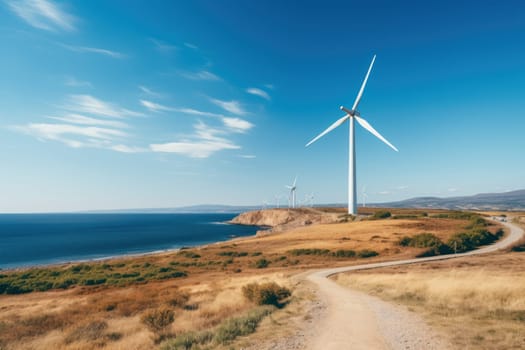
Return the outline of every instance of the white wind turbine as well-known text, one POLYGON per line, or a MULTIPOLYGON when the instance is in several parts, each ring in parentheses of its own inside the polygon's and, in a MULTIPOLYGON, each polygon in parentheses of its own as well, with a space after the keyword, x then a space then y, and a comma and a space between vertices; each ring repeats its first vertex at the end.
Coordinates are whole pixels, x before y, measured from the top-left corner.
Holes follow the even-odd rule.
POLYGON ((296 188, 297 175, 294 180, 293 185, 286 185, 286 189, 287 187, 290 191, 291 205, 292 208, 295 208, 296 204, 296 188))
POLYGON ((355 136, 354 119, 364 128, 389 146, 396 151, 399 150, 388 141, 380 134, 364 119, 360 117, 360 114, 357 109, 363 94, 364 89, 375 61, 376 56, 374 55, 363 82, 351 110, 350 110, 342 106, 339 108, 347 114, 338 120, 308 143, 306 147, 310 145, 329 132, 341 125, 347 120, 349 120, 349 157, 348 192, 348 213, 354 215, 358 214, 357 213, 356 173, 355 148, 355 136))
POLYGON ((280 201, 282 197, 281 195, 275 195, 274 197, 276 201, 276 204, 277 208, 280 208, 280 201))
POLYGON ((363 207, 366 207, 366 201, 368 196, 366 192, 366 186, 367 185, 363 186, 362 191, 362 201, 363 207))

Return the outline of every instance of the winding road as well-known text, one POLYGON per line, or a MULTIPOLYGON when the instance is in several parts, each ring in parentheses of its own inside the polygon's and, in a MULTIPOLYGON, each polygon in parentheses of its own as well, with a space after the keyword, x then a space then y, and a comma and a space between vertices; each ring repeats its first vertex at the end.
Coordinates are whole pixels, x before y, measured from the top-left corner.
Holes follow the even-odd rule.
POLYGON ((444 349, 448 347, 425 323, 421 318, 405 309, 360 292, 340 286, 327 277, 338 273, 426 262, 488 253, 507 248, 522 238, 524 234, 523 229, 509 222, 500 222, 509 229, 509 234, 503 239, 491 245, 466 253, 445 255, 430 257, 335 268, 316 271, 307 275, 306 279, 312 282, 318 290, 320 299, 326 306, 326 311, 313 330, 312 341, 308 343, 311 350, 371 349, 377 350, 386 349, 444 349))

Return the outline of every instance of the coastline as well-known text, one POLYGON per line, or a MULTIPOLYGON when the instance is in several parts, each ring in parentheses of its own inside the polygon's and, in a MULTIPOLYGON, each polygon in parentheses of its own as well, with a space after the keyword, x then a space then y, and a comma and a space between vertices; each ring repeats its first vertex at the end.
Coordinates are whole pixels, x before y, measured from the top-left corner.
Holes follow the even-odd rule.
MULTIPOLYGON (((165 254, 169 254, 188 249, 200 249, 227 242, 253 238, 257 236, 258 232, 269 229, 271 227, 264 227, 260 226, 235 223, 231 222, 233 220, 226 220, 228 221, 214 222, 209 222, 210 225, 252 226, 253 226, 254 230, 252 234, 241 236, 229 235, 228 238, 220 240, 215 240, 194 245, 183 245, 171 248, 150 250, 142 252, 133 252, 92 257, 79 257, 79 259, 72 259, 60 261, 24 264, 12 267, 0 267, 0 273, 7 272, 16 272, 25 271, 31 269, 65 267, 76 264, 105 262, 126 259, 153 256, 161 256, 165 254)), ((55 259, 59 260, 60 258, 55 259)))

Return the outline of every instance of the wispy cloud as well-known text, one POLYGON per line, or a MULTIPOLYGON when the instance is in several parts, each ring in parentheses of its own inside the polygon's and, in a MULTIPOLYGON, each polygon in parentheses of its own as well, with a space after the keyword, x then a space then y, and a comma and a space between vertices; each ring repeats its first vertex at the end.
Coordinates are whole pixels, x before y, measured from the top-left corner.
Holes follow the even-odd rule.
POLYGON ((451 193, 457 192, 459 190, 456 188, 448 188, 447 191, 451 193))
POLYGON ((215 74, 205 70, 201 70, 203 71, 193 72, 181 72, 180 74, 184 77, 191 80, 215 81, 217 81, 221 80, 221 78, 215 74))
POLYGON ((85 116, 77 114, 68 114, 64 116, 54 117, 48 117, 51 119, 72 124, 87 125, 94 125, 111 127, 118 128, 127 128, 129 125, 120 121, 112 120, 99 119, 85 116))
POLYGON ((52 31, 56 31, 58 29, 69 31, 75 30, 75 17, 65 12, 61 6, 49 0, 7 0, 6 3, 11 10, 30 25, 36 28, 52 31))
POLYGON ((268 93, 265 91, 261 89, 255 88, 250 88, 246 89, 246 91, 247 93, 261 97, 267 100, 269 100, 271 99, 268 93))
POLYGON ((200 121, 198 124, 194 125, 195 133, 190 139, 181 141, 157 144, 151 144, 150 149, 155 152, 175 153, 194 158, 207 158, 211 155, 219 151, 226 150, 238 149, 242 148, 224 137, 224 131, 212 128, 200 121))
POLYGON ((79 80, 74 77, 68 76, 70 77, 66 77, 64 84, 67 86, 74 87, 92 87, 92 85, 91 83, 87 81, 83 81, 79 80))
POLYGON ((224 118, 225 116, 221 114, 203 111, 191 108, 177 108, 176 111, 184 114, 202 116, 209 117, 224 118))
POLYGON ((79 46, 74 46, 70 45, 62 44, 63 47, 71 51, 81 53, 92 53, 106 56, 117 59, 121 59, 126 57, 126 55, 122 53, 119 52, 106 49, 93 47, 79 46))
POLYGON ((177 48, 176 46, 165 42, 160 40, 151 38, 150 40, 154 45, 156 49, 160 52, 165 53, 170 53, 176 50, 177 48))
POLYGON ((378 194, 383 195, 388 195, 392 193, 389 191, 381 191, 379 192, 378 193, 378 194))
POLYGON ((144 94, 154 97, 160 97, 164 96, 162 94, 155 91, 150 88, 140 85, 139 88, 144 94))
POLYGON ((254 159, 257 157, 254 155, 239 155, 240 158, 250 159, 254 159))
POLYGON ((155 112, 168 111, 176 111, 176 109, 153 102, 146 100, 140 100, 141 105, 142 105, 151 111, 155 112))
POLYGON ((273 90, 274 89, 274 85, 272 84, 265 84, 264 87, 267 87, 265 88, 273 90))
POLYGON ((67 110, 79 113, 86 113, 110 117, 120 118, 130 116, 143 116, 143 114, 138 112, 126 109, 98 99, 90 95, 70 95, 67 104, 63 107, 67 110))
POLYGON ((211 98, 210 101, 214 104, 231 113, 242 116, 247 114, 247 112, 242 108, 241 104, 237 101, 231 100, 233 101, 225 101, 211 98))
POLYGON ((232 118, 226 117, 222 119, 223 122, 226 127, 234 132, 243 133, 247 132, 250 129, 255 126, 253 124, 245 120, 238 118, 232 118))
POLYGON ((82 126, 67 124, 35 123, 30 123, 23 126, 15 126, 13 129, 35 137, 41 140, 49 140, 58 141, 63 143, 70 147, 76 148, 87 147, 106 148, 111 146, 113 140, 117 138, 122 138, 128 136, 125 132, 115 129, 92 126, 82 126))
POLYGON ((129 146, 121 144, 117 144, 119 145, 114 145, 108 148, 110 149, 118 152, 127 153, 137 153, 146 152, 149 150, 141 147, 129 146))

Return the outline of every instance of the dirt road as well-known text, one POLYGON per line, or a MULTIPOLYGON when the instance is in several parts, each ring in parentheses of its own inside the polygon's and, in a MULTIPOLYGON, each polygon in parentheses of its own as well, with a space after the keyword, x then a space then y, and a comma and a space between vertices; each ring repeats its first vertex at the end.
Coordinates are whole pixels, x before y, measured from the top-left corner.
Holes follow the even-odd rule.
POLYGON ((496 243, 477 250, 465 253, 378 263, 321 270, 309 274, 305 277, 316 286, 320 300, 327 308, 316 324, 311 326, 309 339, 305 339, 306 346, 311 349, 333 350, 350 349, 445 349, 449 347, 430 329, 420 317, 402 307, 387 303, 379 299, 351 289, 344 288, 326 277, 343 272, 419 263, 430 261, 450 259, 458 257, 488 253, 503 249, 508 247, 523 237, 524 233, 521 228, 513 224, 505 222, 503 224, 510 230, 509 235, 496 243))

